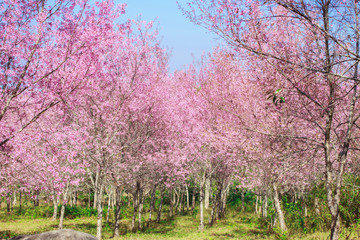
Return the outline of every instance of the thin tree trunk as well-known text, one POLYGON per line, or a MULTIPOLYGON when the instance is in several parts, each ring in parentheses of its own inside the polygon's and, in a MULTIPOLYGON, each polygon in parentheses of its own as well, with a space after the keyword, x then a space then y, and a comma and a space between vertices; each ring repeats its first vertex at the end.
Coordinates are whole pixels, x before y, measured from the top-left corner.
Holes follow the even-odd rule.
POLYGON ((19 194, 19 212, 21 215, 22 209, 22 191, 20 191, 19 194))
POLYGON ((112 198, 111 205, 111 209, 114 209, 116 201, 116 190, 114 191, 112 191, 112 195, 111 200, 112 198))
POLYGON ((174 203, 174 208, 172 208, 176 211, 174 211, 174 215, 178 214, 178 209, 180 202, 180 197, 181 191, 179 188, 179 193, 175 187, 174 192, 174 200, 173 198, 175 205, 174 203))
POLYGON ((226 207, 227 197, 229 189, 230 184, 227 184, 225 188, 226 189, 223 189, 221 197, 221 206, 222 204, 221 209, 221 218, 224 218, 225 217, 226 207))
POLYGON ((63 224, 64 220, 65 210, 67 203, 68 194, 69 190, 69 183, 67 183, 65 189, 64 193, 63 194, 63 203, 61 209, 60 216, 59 227, 58 227, 60 230, 63 229, 63 224))
POLYGON ((112 189, 110 189, 110 191, 108 195, 108 205, 106 217, 106 223, 109 223, 109 217, 110 213, 111 203, 112 197, 111 199, 112 195, 112 189))
POLYGON ((99 185, 99 177, 100 173, 98 169, 96 172, 96 173, 94 185, 95 189, 94 193, 94 197, 93 208, 96 209, 97 207, 97 200, 99 199, 97 195, 98 193, 97 188, 99 185))
POLYGON ((144 201, 143 190, 140 185, 139 196, 139 203, 138 218, 138 229, 141 230, 142 228, 141 224, 142 220, 143 203, 144 201))
MULTIPOLYGON (((13 196, 12 207, 16 206, 17 200, 16 192, 14 190, 13 196)), ((13 209, 12 210, 13 212, 13 209)))
POLYGON ((187 206, 186 204, 187 208, 187 211, 189 211, 189 191, 187 183, 185 183, 186 191, 186 196, 187 206))
POLYGON ((261 207, 262 213, 262 217, 265 218, 267 217, 268 201, 267 191, 265 190, 263 191, 262 202, 262 209, 261 207))
POLYGON ((91 190, 89 187, 88 198, 88 208, 92 207, 91 206, 91 190))
POLYGON ((195 207, 196 193, 196 189, 195 185, 193 189, 192 200, 192 211, 193 211, 195 207))
POLYGON ((73 205, 76 206, 77 206, 78 197, 77 196, 78 192, 76 188, 75 191, 73 193, 73 205))
POLYGON ((285 232, 287 229, 285 222, 284 214, 282 210, 279 198, 278 188, 275 182, 273 184, 273 191, 274 203, 275 207, 278 217, 281 231, 285 232))
POLYGON ((53 200, 54 209, 52 219, 52 221, 56 221, 57 217, 58 209, 58 197, 56 193, 54 193, 53 200))
POLYGON ((35 190, 35 194, 34 192, 35 196, 34 203, 34 207, 38 207, 39 205, 39 196, 40 192, 37 190, 36 192, 35 190))
POLYGON ((11 211, 11 199, 9 198, 8 197, 6 203, 7 201, 7 212, 10 213, 11 211))
POLYGON ((70 191, 69 194, 69 202, 71 207, 73 207, 73 191, 70 191))
POLYGON ((97 206, 96 205, 97 211, 97 234, 96 236, 98 240, 101 240, 102 236, 102 220, 103 216, 102 199, 104 189, 102 188, 104 187, 102 179, 101 180, 99 176, 98 186, 96 187, 97 197, 98 199, 96 200, 97 206))
POLYGON ((302 189, 301 194, 301 199, 302 207, 304 210, 304 217, 307 217, 308 216, 308 212, 306 200, 304 196, 304 193, 302 189))
POLYGON ((162 189, 160 195, 160 204, 158 210, 157 218, 157 222, 159 223, 161 219, 161 214, 163 203, 163 199, 164 189, 162 189))
POLYGON ((180 193, 179 199, 180 197, 179 202, 179 214, 181 210, 182 212, 183 214, 183 210, 180 209, 182 209, 184 197, 184 191, 183 193, 182 188, 180 188, 180 192, 179 195, 180 193))
POLYGON ((181 214, 184 215, 185 213, 185 193, 186 192, 182 191, 181 204, 181 214))
POLYGON ((173 188, 171 188, 170 193, 170 207, 169 212, 169 216, 171 219, 173 215, 173 211, 174 199, 173 201, 174 196, 172 195, 174 195, 174 191, 173 188))
POLYGON ((204 186, 203 188, 204 184, 205 183, 201 183, 200 186, 199 193, 200 191, 200 218, 199 231, 203 231, 204 229, 204 186))
POLYGON ((211 215, 209 219, 209 225, 212 226, 216 217, 216 198, 213 198, 212 205, 211 215))
POLYGON ((258 210, 258 203, 259 199, 258 201, 259 197, 257 196, 256 195, 256 198, 255 211, 258 216, 259 211, 258 210))
POLYGON ((114 236, 115 238, 120 236, 119 230, 120 222, 120 216, 121 196, 121 190, 119 186, 117 186, 116 189, 116 204, 115 221, 114 236))
POLYGON ((208 209, 209 208, 210 198, 210 192, 211 182, 209 177, 207 177, 205 181, 205 197, 204 201, 205 209, 208 209))
POLYGON ((218 191, 216 199, 217 205, 217 210, 218 208, 217 212, 218 218, 221 219, 222 217, 222 211, 223 213, 222 206, 223 208, 222 200, 222 196, 223 192, 222 194, 223 188, 221 187, 223 187, 222 183, 219 183, 218 186, 218 191))
POLYGON ((241 194, 241 199, 242 197, 241 201, 242 199, 242 212, 245 213, 245 190, 243 187, 241 194))
POLYGON ((139 184, 137 183, 135 194, 133 196, 133 206, 134 210, 133 214, 132 219, 131 231, 135 232, 135 228, 136 216, 138 208, 138 198, 139 188, 139 184))
POLYGON ((259 211, 258 209, 259 214, 263 217, 263 211, 262 207, 263 203, 263 198, 261 194, 259 197, 259 211))
POLYGON ((152 213, 155 203, 155 196, 157 184, 155 184, 152 190, 151 197, 151 199, 149 209, 149 217, 147 223, 147 227, 149 227, 151 223, 152 213))

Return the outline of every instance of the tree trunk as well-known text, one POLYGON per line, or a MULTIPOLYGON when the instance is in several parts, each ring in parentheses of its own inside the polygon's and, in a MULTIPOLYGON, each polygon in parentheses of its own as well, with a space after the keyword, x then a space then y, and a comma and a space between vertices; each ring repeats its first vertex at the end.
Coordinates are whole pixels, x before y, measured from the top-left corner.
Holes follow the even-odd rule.
POLYGON ((116 189, 116 204, 115 221, 114 236, 115 238, 120 236, 119 232, 120 220, 120 216, 121 196, 121 190, 119 186, 117 186, 116 189))
POLYGON ((193 211, 195 207, 196 193, 196 188, 194 185, 192 196, 192 211, 193 211))
POLYGON ((33 202, 34 202, 34 207, 38 207, 39 205, 39 196, 40 192, 37 190, 34 192, 35 198, 33 202))
POLYGON ((76 188, 75 191, 73 193, 73 205, 76 206, 77 206, 78 196, 77 198, 77 194, 78 192, 76 188))
POLYGON ((157 222, 159 223, 161 219, 161 214, 163 203, 163 199, 164 189, 162 189, 160 195, 160 204, 158 210, 157 218, 157 222))
POLYGON ((20 191, 19 194, 19 212, 21 215, 22 209, 22 191, 20 191))
POLYGON ((108 195, 108 202, 106 218, 106 223, 109 223, 109 219, 111 204, 112 189, 110 189, 110 191, 108 195))
POLYGON ((94 185, 95 189, 94 193, 94 197, 93 208, 96 209, 97 207, 97 200, 99 199, 97 195, 98 193, 97 188, 99 185, 99 177, 100 173, 98 169, 96 172, 96 173, 94 185))
POLYGON ((147 223, 147 227, 149 227, 151 223, 152 213, 155 203, 155 197, 157 184, 155 184, 152 190, 151 195, 151 199, 149 209, 149 217, 147 223))
POLYGON ((180 194, 179 198, 180 196, 179 203, 179 213, 181 210, 183 215, 183 210, 182 206, 183 208, 184 193, 182 190, 182 188, 180 188, 180 193, 178 194, 180 194))
POLYGON ((58 209, 58 197, 56 193, 54 193, 53 200, 54 209, 52 219, 52 221, 56 221, 57 217, 58 209))
POLYGON ((91 206, 91 190, 89 187, 88 198, 88 208, 92 207, 91 206))
POLYGON ((144 199, 142 186, 140 186, 139 193, 139 203, 138 218, 138 229, 141 230, 142 228, 141 224, 142 220, 142 216, 143 206, 144 199))
POLYGON ((258 213, 258 201, 259 197, 257 196, 256 195, 256 198, 255 211, 258 216, 259 211, 258 213))
POLYGON ((199 231, 203 231, 204 229, 204 189, 203 185, 205 184, 201 183, 200 186, 199 193, 200 191, 200 200, 199 198, 200 204, 200 220, 199 231))
POLYGON ((101 240, 102 236, 102 216, 103 218, 102 198, 104 189, 103 188, 104 186, 102 180, 99 179, 98 184, 99 184, 96 188, 96 192, 97 198, 96 202, 97 204, 96 209, 97 207, 97 234, 96 236, 98 240, 101 240))
POLYGON ((71 207, 73 207, 73 191, 70 191, 69 194, 69 202, 71 207))
POLYGON ((186 192, 182 191, 181 204, 181 214, 184 215, 185 213, 185 193, 186 192))
POLYGON ((308 211, 307 207, 306 198, 304 196, 303 190, 301 193, 301 204, 304 211, 304 217, 307 217, 308 215, 308 211))
POLYGON ((222 214, 223 210, 222 209, 223 205, 222 202, 222 193, 223 195, 222 191, 223 191, 222 187, 223 187, 222 183, 218 183, 218 190, 216 198, 217 206, 217 211, 218 219, 221 219, 222 218, 222 214))
POLYGON ((215 220, 216 216, 216 198, 213 198, 212 204, 211 215, 209 219, 209 225, 212 226, 215 220))
POLYGON ((245 213, 245 190, 243 187, 241 194, 241 199, 242 197, 241 201, 242 199, 242 212, 245 213))
POLYGON ((185 183, 186 191, 186 196, 187 206, 186 204, 187 208, 187 211, 189 211, 189 191, 187 183, 185 183))
POLYGON ((173 215, 173 211, 174 199, 173 201, 174 196, 174 192, 173 188, 171 188, 170 193, 170 207, 169 212, 169 216, 171 219, 173 215))
POLYGON ((67 203, 68 194, 69 190, 69 183, 67 183, 65 189, 64 193, 63 194, 63 203, 61 209, 60 216, 59 227, 58 227, 60 230, 63 229, 63 224, 64 220, 65 210, 67 203))
POLYGON ((7 199, 7 212, 10 213, 11 211, 11 200, 9 196, 7 199))
POLYGON ((262 202, 262 209, 261 207, 262 213, 262 217, 265 218, 267 217, 268 201, 267 191, 265 190, 263 191, 262 202))
MULTIPOLYGON (((16 206, 17 200, 16 192, 14 191, 13 195, 12 208, 15 206, 16 206)), ((13 209, 12 210, 13 212, 13 209)))
POLYGON ((133 196, 133 206, 134 210, 132 218, 131 231, 135 232, 135 228, 136 216, 138 208, 138 197, 139 189, 139 185, 137 182, 136 186, 136 190, 133 196))
POLYGON ((210 200, 210 196, 211 182, 209 177, 207 177, 205 181, 205 197, 204 201, 205 209, 208 209, 209 207, 210 200))
POLYGON ((179 209, 178 209, 180 202, 181 189, 179 189, 179 193, 175 187, 174 194, 174 208, 172 208, 176 211, 174 211, 174 215, 178 214, 179 210, 178 212, 179 209))
POLYGON ((227 197, 230 185, 228 183, 225 188, 225 189, 222 190, 221 195, 221 207, 220 218, 224 218, 225 217, 226 207, 227 197))
POLYGON ((281 231, 285 232, 287 229, 285 222, 285 220, 283 212, 281 208, 281 204, 279 198, 278 188, 275 182, 273 184, 273 189, 274 203, 275 207, 278 217, 281 231))
POLYGON ((263 203, 263 198, 261 194, 259 197, 259 207, 258 212, 262 217, 263 215, 263 211, 262 207, 263 203))
POLYGON ((315 197, 314 202, 315 208, 315 212, 317 216, 320 216, 319 202, 319 198, 317 197, 315 197))

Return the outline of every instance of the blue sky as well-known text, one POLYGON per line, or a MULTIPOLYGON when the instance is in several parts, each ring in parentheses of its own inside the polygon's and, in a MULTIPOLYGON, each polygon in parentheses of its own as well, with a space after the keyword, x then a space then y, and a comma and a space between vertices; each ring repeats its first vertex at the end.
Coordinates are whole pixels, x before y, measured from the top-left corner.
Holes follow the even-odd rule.
MULTIPOLYGON (((205 29, 190 22, 177 7, 176 0, 116 0, 120 3, 125 3, 128 5, 125 16, 127 18, 136 18, 138 14, 141 14, 143 20, 153 20, 157 17, 159 24, 159 35, 163 47, 171 50, 171 54, 169 63, 171 71, 184 69, 184 65, 192 64, 194 60, 199 60, 203 52, 211 52, 213 48, 220 42, 216 36, 205 29)), ((185 5, 186 0, 178 0, 181 4, 185 5)))

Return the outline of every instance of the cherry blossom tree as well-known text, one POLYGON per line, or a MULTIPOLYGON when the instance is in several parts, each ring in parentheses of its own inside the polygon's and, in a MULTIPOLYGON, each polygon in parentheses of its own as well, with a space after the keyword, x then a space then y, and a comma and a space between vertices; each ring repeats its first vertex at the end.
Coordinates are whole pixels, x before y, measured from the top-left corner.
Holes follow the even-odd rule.
POLYGON ((291 186, 295 183, 307 184, 313 173, 318 171, 317 153, 318 149, 305 141, 292 137, 308 131, 310 126, 288 115, 286 118, 282 117, 285 107, 276 104, 284 104, 274 101, 272 94, 271 99, 267 99, 268 92, 265 87, 252 79, 257 73, 241 65, 232 52, 221 49, 217 49, 209 58, 205 67, 201 69, 201 80, 199 80, 199 93, 204 99, 207 104, 206 108, 209 116, 213 116, 210 124, 208 124, 203 137, 211 147, 213 153, 216 153, 212 159, 211 164, 220 189, 226 189, 226 186, 221 186, 222 181, 229 182, 228 177, 235 175, 239 180, 242 187, 251 188, 259 186, 265 187, 268 192, 272 191, 277 213, 282 231, 286 229, 283 212, 280 205, 279 196, 279 189, 291 186), (313 159, 313 161, 306 160, 313 159))
MULTIPOLYGON (((17 169, 8 162, 18 158, 11 155, 18 156, 26 152, 20 153, 23 148, 15 148, 16 143, 10 141, 20 134, 33 124, 46 112, 58 105, 67 105, 68 97, 87 84, 88 76, 97 71, 97 62, 95 58, 99 53, 95 54, 97 50, 101 51, 100 46, 106 46, 109 36, 113 31, 115 27, 113 22, 124 12, 124 5, 115 6, 111 1, 97 2, 97 7, 89 5, 87 1, 56 1, 50 2, 45 1, 29 1, 23 2, 3 1, 1 5, 1 23, 0 34, 2 43, 1 52, 1 66, 2 70, 1 79, 0 121, 1 137, 0 141, 1 153, 0 165, 2 174, 7 175, 4 169, 17 169)), ((29 132, 23 134, 29 138, 19 138, 17 142, 30 143, 31 139, 39 139, 35 127, 29 132)), ((124 28, 120 24, 118 28, 124 28)))
POLYGON ((262 3, 258 1, 208 1, 191 1, 184 13, 195 23, 203 26, 213 31, 222 37, 240 56, 255 59, 247 66, 252 67, 263 63, 264 77, 258 80, 275 86, 274 92, 278 87, 289 90, 283 95, 297 99, 292 115, 312 126, 312 135, 301 134, 295 137, 306 138, 308 142, 321 147, 324 160, 328 206, 332 216, 331 233, 331 239, 338 239, 340 226, 339 213, 339 207, 342 184, 342 178, 354 135, 357 130, 356 123, 359 117, 357 106, 358 97, 357 89, 359 50, 359 44, 358 1, 352 1, 279 1, 275 0, 262 3))
MULTIPOLYGON (((155 167, 154 154, 160 154, 162 150, 167 144, 166 125, 162 117, 161 92, 159 88, 166 77, 167 69, 165 51, 159 47, 156 31, 152 30, 152 22, 147 23, 141 20, 127 23, 127 29, 115 32, 108 41, 109 45, 102 45, 103 51, 98 57, 99 58, 97 71, 89 77, 87 86, 79 90, 79 94, 73 96, 67 101, 73 105, 74 125, 86 129, 87 138, 82 150, 82 156, 87 159, 90 165, 88 172, 96 196, 94 202, 98 212, 98 224, 97 237, 101 239, 102 213, 102 206, 101 199, 106 182, 113 182, 116 188, 123 188, 128 185, 127 189, 134 189, 136 197, 140 193, 140 202, 144 198, 141 193, 147 184, 149 174, 152 174, 155 167)), ((133 204, 137 204, 135 198, 133 204)), ((139 214, 141 220, 141 208, 139 214)), ((134 213, 138 212, 136 207, 134 213)))

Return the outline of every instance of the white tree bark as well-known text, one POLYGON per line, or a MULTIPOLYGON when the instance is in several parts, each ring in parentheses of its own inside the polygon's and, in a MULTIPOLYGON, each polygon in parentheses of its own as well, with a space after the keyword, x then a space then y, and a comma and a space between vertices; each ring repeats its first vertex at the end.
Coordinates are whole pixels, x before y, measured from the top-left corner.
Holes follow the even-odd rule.
POLYGON ((53 212, 52 221, 56 221, 57 217, 58 209, 58 197, 56 193, 52 194, 54 195, 53 198, 54 211, 53 212))
POLYGON ((200 183, 200 190, 199 188, 200 194, 200 200, 199 198, 200 206, 200 218, 199 231, 203 231, 204 229, 204 189, 203 184, 204 186, 203 182, 201 185, 200 183))
POLYGON ((275 207, 278 217, 281 231, 285 232, 287 229, 285 222, 284 214, 282 210, 279 198, 278 188, 275 182, 273 184, 273 191, 274 203, 275 207))
POLYGON ((99 184, 96 189, 97 193, 97 201, 96 199, 97 207, 96 205, 97 211, 97 234, 96 236, 98 240, 101 240, 102 236, 102 222, 103 214, 102 201, 103 189, 103 185, 102 181, 99 181, 98 184, 99 184))
POLYGON ((209 208, 210 198, 210 194, 211 182, 209 177, 207 177, 205 181, 205 200, 204 198, 205 209, 208 209, 209 208))
POLYGON ((63 204, 61 208, 59 224, 59 229, 63 229, 63 225, 65 212, 65 208, 67 204, 67 201, 69 189, 69 183, 67 183, 65 189, 64 193, 63 194, 63 204))

